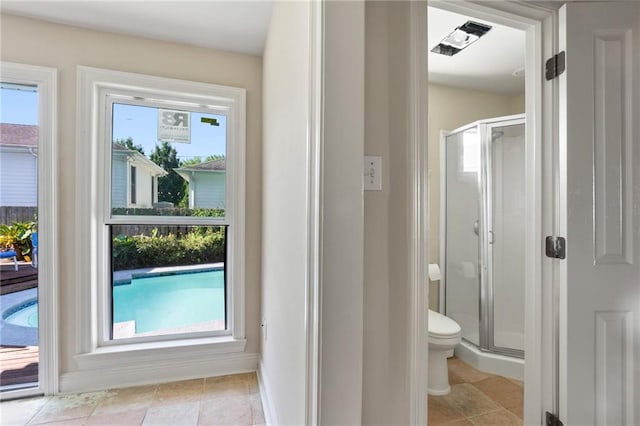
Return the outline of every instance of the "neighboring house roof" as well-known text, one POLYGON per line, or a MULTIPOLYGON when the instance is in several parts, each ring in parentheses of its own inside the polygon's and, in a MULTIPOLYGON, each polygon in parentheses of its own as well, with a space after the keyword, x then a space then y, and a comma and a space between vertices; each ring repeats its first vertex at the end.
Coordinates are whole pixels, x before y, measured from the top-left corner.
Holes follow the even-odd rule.
POLYGON ((147 157, 139 152, 138 151, 126 148, 124 145, 114 142, 112 144, 112 149, 115 155, 126 155, 130 160, 131 164, 137 167, 142 167, 148 170, 152 176, 164 176, 168 174, 164 169, 152 161, 147 157))
POLYGON ((0 146, 20 147, 29 148, 37 148, 38 144, 38 125, 28 125, 4 123, 0 123, 0 146))
POLYGON ((217 159, 195 164, 189 165, 185 167, 175 168, 174 171, 180 175, 184 179, 189 182, 190 178, 190 174, 194 172, 226 172, 226 157, 221 159, 217 159))
POLYGON ((226 171, 226 158, 221 158, 223 159, 218 159, 200 163, 191 165, 184 167, 173 169, 177 171, 185 171, 226 171))

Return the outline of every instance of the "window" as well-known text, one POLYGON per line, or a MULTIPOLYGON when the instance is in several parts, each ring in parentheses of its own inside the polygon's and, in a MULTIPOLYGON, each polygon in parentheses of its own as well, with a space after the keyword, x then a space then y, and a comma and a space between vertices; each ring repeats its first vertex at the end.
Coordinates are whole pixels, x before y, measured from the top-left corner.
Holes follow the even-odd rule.
POLYGON ((92 177, 90 185, 82 185, 80 192, 89 198, 95 220, 83 218, 92 240, 85 242, 94 262, 81 270, 92 284, 79 296, 88 306, 81 307, 87 319, 96 318, 93 326, 87 326, 83 332, 84 351, 90 354, 108 347, 126 350, 127 344, 155 344, 168 341, 178 345, 200 341, 212 344, 232 341, 244 344, 244 178, 245 90, 241 89, 83 67, 79 67, 79 79, 83 83, 80 101, 96 109, 87 119, 90 125, 80 123, 79 132, 91 135, 91 143, 78 154, 79 165, 92 161, 98 164, 97 170, 85 169, 92 177), (102 199, 90 199, 91 187, 96 194, 106 194, 102 199), (127 203, 127 176, 129 187, 127 203))
POLYGON ((130 170, 130 203, 132 204, 136 204, 136 167, 131 165, 130 170))
POLYGON ((478 136, 477 130, 475 127, 467 130, 463 133, 462 166, 463 173, 478 173, 480 169, 480 165, 481 147, 480 140, 478 136))

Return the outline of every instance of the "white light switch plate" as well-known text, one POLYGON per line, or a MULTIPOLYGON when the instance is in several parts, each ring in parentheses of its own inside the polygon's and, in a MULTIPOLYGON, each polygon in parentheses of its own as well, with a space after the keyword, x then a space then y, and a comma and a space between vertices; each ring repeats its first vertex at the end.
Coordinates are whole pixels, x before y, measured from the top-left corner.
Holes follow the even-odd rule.
POLYGON ((375 190, 380 191, 382 188, 382 158, 379 156, 364 156, 364 190, 375 190))

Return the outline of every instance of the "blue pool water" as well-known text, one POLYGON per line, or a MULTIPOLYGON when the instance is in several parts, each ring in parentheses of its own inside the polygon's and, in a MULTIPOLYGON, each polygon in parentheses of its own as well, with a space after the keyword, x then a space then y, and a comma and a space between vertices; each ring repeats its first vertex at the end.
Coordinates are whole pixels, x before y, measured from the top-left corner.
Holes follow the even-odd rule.
POLYGON ((26 302, 14 312, 7 316, 4 320, 9 323, 12 324, 25 327, 38 327, 38 307, 36 298, 26 302))
POLYGON ((216 320, 225 320, 224 269, 213 270, 146 277, 133 277, 130 283, 121 284, 113 286, 113 313, 114 323, 130 321, 135 321, 135 333, 142 333, 181 327, 216 320))

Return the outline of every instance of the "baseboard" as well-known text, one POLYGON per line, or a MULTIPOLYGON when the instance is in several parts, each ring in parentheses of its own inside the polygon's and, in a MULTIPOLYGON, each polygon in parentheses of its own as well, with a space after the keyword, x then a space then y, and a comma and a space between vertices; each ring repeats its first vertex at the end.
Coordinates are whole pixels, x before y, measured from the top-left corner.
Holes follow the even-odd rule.
POLYGON ((136 386, 199 378, 251 372, 256 371, 258 364, 258 353, 233 353, 231 354, 219 354, 215 356, 203 356, 182 361, 151 362, 143 366, 138 365, 130 367, 88 369, 61 374, 59 389, 60 393, 73 393, 136 386))
POLYGON ((274 404, 270 397, 271 393, 271 387, 268 380, 262 360, 260 360, 258 367, 258 374, 257 374, 261 398, 265 420, 267 426, 275 425, 279 424, 274 404))
POLYGON ((524 359, 509 357, 501 355, 482 352, 468 344, 464 342, 455 347, 455 355, 472 366, 481 371, 506 377, 519 380, 524 380, 524 359))

